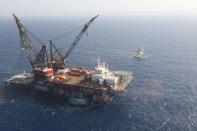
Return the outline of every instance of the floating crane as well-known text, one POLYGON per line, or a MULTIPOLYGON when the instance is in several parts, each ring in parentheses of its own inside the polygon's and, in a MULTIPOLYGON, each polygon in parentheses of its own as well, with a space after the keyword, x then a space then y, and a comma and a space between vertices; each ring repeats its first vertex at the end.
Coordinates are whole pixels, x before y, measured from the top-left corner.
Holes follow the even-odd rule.
POLYGON ((114 92, 118 92, 123 91, 129 84, 133 78, 131 72, 119 71, 110 71, 108 67, 105 63, 101 63, 99 59, 97 65, 94 70, 90 70, 82 67, 68 67, 67 64, 68 59, 72 52, 91 24, 98 16, 98 15, 90 19, 82 28, 68 49, 65 53, 61 53, 59 49, 55 45, 52 40, 47 41, 43 42, 37 38, 34 34, 30 32, 20 20, 13 14, 15 20, 19 31, 21 50, 23 54, 27 57, 32 67, 33 68, 31 72, 27 73, 26 72, 17 74, 13 76, 6 80, 6 85, 11 86, 33 90, 35 90, 54 94, 54 96, 62 96, 63 98, 67 98, 68 103, 73 105, 86 106, 91 104, 98 105, 106 103, 110 100, 111 95, 114 92), (39 42, 42 46, 38 52, 33 44, 32 37, 39 42))
POLYGON ((19 19, 13 13, 13 16, 16 22, 19 32, 21 46, 21 50, 25 53, 25 55, 28 59, 32 67, 45 66, 53 62, 54 68, 58 69, 59 68, 63 67, 67 64, 67 60, 73 50, 84 34, 87 30, 88 28, 91 24, 99 15, 96 16, 92 18, 84 25, 82 29, 76 37, 72 44, 71 45, 65 55, 62 54, 53 43, 52 40, 49 40, 48 44, 50 49, 50 55, 48 55, 47 46, 48 48, 47 44, 45 44, 29 31, 19 19), (42 43, 42 46, 39 52, 38 54, 38 52, 33 45, 33 43, 30 37, 30 35, 32 36, 41 43, 42 43), (58 54, 59 60, 54 60, 54 55, 57 54, 58 54))

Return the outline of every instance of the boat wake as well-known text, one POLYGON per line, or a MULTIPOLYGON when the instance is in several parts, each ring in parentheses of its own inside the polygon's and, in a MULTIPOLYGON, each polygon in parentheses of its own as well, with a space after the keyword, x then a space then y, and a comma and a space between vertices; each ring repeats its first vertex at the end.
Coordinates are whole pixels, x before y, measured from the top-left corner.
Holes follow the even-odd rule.
POLYGON ((148 59, 148 58, 152 56, 150 54, 146 55, 145 55, 141 58, 136 58, 134 52, 133 55, 129 56, 129 58, 139 60, 148 59))

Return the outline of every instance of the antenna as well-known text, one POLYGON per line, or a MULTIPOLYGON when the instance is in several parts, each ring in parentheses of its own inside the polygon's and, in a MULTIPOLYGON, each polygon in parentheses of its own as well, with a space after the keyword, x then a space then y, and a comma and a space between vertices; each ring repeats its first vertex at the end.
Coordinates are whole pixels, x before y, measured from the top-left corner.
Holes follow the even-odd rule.
POLYGON ((98 55, 97 62, 98 67, 100 63, 100 61, 99 57, 98 55))

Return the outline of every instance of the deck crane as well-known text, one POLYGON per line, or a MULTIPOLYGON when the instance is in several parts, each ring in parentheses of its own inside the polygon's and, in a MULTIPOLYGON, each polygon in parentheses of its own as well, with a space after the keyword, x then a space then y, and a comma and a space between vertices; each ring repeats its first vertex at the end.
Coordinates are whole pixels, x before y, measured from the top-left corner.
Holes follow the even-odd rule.
POLYGON ((60 59, 55 61, 55 63, 54 64, 58 67, 53 67, 57 69, 62 67, 64 68, 67 63, 66 62, 67 60, 74 48, 87 30, 88 28, 91 24, 99 15, 96 16, 92 18, 84 25, 82 29, 76 37, 75 39, 68 50, 64 55, 61 53, 60 52, 53 43, 50 39, 48 43, 44 43, 37 38, 33 33, 31 33, 19 19, 15 14, 12 14, 14 18, 17 25, 19 31, 20 41, 20 45, 22 53, 26 54, 25 55, 28 59, 30 63, 33 68, 38 67, 47 66, 51 63, 54 62, 53 57, 54 59, 54 54, 57 53, 57 54, 60 59), (34 37, 38 42, 42 44, 42 46, 39 52, 36 50, 30 37, 30 36, 34 37), (50 55, 48 55, 48 46, 49 44, 49 49, 50 55))
POLYGON ((66 61, 69 56, 73 50, 74 48, 82 37, 87 30, 88 28, 91 24, 99 15, 96 16, 92 18, 84 25, 82 29, 76 37, 75 39, 68 50, 64 55, 60 52, 52 41, 53 40, 48 40, 50 41, 46 44, 43 44, 43 45, 34 62, 34 66, 46 66, 50 64, 52 65, 53 69, 55 69, 56 70, 65 68, 66 64, 67 61, 66 61), (49 49, 50 55, 47 54, 47 49, 48 49, 47 45, 49 45, 49 49), (60 59, 54 59, 56 53, 57 55, 57 57, 55 57, 60 59))
POLYGON ((19 19, 15 14, 12 14, 14 18, 18 28, 20 39, 20 46, 22 54, 24 54, 27 58, 29 62, 33 69, 34 68, 40 66, 44 66, 48 65, 49 61, 48 50, 48 44, 52 55, 52 51, 54 50, 59 53, 57 54, 61 57, 59 52, 58 50, 52 42, 48 43, 45 43, 40 40, 31 32, 25 26, 19 19), (36 49, 33 45, 33 43, 31 39, 31 37, 32 37, 40 43, 41 43, 42 46, 39 52, 36 49))
MULTIPOLYGON (((56 59, 55 61, 51 59, 53 69, 56 69, 54 70, 65 68, 65 67, 67 64, 67 60, 73 50, 79 41, 87 30, 88 28, 91 24, 99 15, 96 15, 96 16, 92 18, 84 25, 82 29, 76 37, 72 44, 71 45, 68 50, 65 54, 64 56, 62 53, 59 52, 59 51, 55 46, 52 41, 53 40, 49 40, 50 45, 53 46, 53 47, 56 51, 60 60, 57 61, 56 59)), ((51 58, 53 58, 52 51, 50 51, 51 53, 51 58)), ((51 46, 50 49, 52 50, 51 46)))
MULTIPOLYGON (((25 26, 19 19, 15 14, 12 14, 14 18, 17 25, 19 31, 20 41, 20 46, 21 52, 28 58, 28 62, 29 61, 31 66, 34 67, 34 63, 36 56, 37 58, 38 53, 37 51, 33 45, 33 43, 30 37, 30 35, 33 35, 25 26)), ((34 35, 33 37, 35 37, 34 35)))
POLYGON ((62 61, 66 62, 67 59, 70 55, 74 48, 82 37, 88 28, 91 24, 99 15, 96 15, 96 16, 92 18, 87 22, 79 33, 76 37, 75 39, 68 50, 65 54, 66 55, 62 57, 62 61))

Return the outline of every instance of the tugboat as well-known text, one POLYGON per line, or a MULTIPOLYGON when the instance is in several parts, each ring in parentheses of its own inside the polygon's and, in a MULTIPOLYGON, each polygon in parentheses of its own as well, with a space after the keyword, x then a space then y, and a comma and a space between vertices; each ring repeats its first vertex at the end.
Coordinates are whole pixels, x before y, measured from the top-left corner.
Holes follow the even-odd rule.
POLYGON ((136 53, 135 58, 141 59, 144 58, 144 49, 142 45, 141 45, 139 49, 138 49, 136 53))

